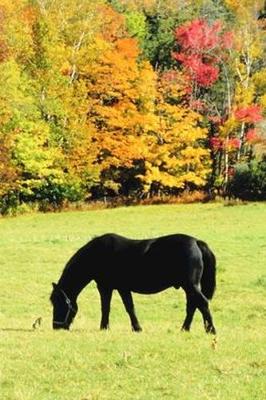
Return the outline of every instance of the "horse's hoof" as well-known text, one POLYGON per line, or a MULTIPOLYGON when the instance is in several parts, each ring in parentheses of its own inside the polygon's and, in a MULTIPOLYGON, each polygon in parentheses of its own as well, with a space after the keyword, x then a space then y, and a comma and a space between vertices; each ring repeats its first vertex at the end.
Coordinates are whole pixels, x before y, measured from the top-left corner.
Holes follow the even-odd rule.
POLYGON ((213 326, 209 327, 206 331, 209 335, 210 334, 216 335, 217 333, 215 328, 213 327, 215 326, 213 326))
POLYGON ((100 329, 102 331, 108 331, 109 330, 109 326, 101 326, 100 329))
POLYGON ((132 331, 135 332, 141 332, 142 330, 143 329, 139 326, 135 326, 137 327, 132 327, 132 331))
POLYGON ((190 330, 190 328, 188 327, 182 326, 181 331, 182 332, 189 332, 190 330))

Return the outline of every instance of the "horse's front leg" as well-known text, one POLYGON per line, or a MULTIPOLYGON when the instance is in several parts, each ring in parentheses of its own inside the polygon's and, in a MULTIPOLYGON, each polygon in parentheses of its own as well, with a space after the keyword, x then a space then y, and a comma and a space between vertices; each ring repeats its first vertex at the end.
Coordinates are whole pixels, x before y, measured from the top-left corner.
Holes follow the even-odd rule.
POLYGON ((119 293, 121 297, 126 310, 129 315, 131 322, 132 330, 138 332, 142 331, 142 329, 138 321, 137 317, 135 313, 134 305, 132 295, 130 291, 122 290, 118 290, 119 293))
POLYGON ((105 330, 109 328, 109 321, 110 307, 112 295, 112 289, 103 287, 99 285, 97 285, 99 293, 100 293, 101 305, 101 319, 100 328, 101 330, 105 330))

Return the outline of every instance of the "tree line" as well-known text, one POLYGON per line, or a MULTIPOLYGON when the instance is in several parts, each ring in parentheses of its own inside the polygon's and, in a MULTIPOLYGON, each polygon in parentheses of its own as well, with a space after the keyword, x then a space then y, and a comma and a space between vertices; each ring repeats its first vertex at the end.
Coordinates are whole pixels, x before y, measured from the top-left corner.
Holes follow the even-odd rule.
POLYGON ((240 5, 236 0, 161 1, 157 0, 93 0, 0 0, 0 213, 6 213, 27 205, 37 204, 40 209, 63 207, 67 202, 86 201, 104 198, 142 199, 146 197, 179 195, 186 191, 202 190, 211 194, 230 194, 247 199, 266 199, 265 123, 263 118, 266 104, 266 79, 264 38, 265 34, 265 6, 263 1, 243 0, 240 5))

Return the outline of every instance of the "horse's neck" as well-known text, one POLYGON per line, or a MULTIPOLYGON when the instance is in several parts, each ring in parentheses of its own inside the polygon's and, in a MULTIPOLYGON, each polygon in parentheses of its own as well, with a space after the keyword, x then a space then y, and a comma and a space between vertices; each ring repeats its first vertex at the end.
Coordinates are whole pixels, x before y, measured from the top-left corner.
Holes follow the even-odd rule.
POLYGON ((77 251, 67 263, 60 279, 59 284, 66 292, 72 300, 76 300, 76 299, 80 293, 88 284, 93 278, 93 273, 88 266, 89 250, 91 247, 90 243, 89 243, 77 251))
POLYGON ((58 283, 58 284, 65 292, 71 300, 76 300, 79 295, 86 285, 88 284, 90 280, 89 281, 82 279, 80 279, 79 274, 75 273, 77 272, 71 268, 68 268, 68 269, 64 271, 58 283))

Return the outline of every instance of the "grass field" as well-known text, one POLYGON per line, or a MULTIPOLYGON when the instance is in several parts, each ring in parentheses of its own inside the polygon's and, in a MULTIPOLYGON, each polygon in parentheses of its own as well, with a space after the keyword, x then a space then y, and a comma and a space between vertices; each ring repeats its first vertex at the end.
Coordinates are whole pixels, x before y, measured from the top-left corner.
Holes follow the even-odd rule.
POLYGON ((0 263, 1 267, 0 286, 1 308, 0 315, 1 361, 1 381, 0 400, 151 400, 172 399, 192 400, 211 399, 264 400, 266 390, 266 203, 230 206, 221 204, 156 206, 136 207, 54 214, 34 214, 14 218, 0 219, 0 263), (205 334, 199 313, 195 315, 191 333, 180 333, 185 311, 184 292, 172 289, 152 296, 134 295, 136 309, 144 331, 140 334, 131 332, 129 320, 117 295, 113 297, 110 332, 98 331, 100 317, 99 298, 94 283, 87 287, 79 297, 79 312, 70 332, 54 332, 51 328, 51 306, 49 302, 52 281, 57 280, 66 262, 74 251, 95 235, 110 231, 137 238, 143 238, 178 232, 194 235, 208 242, 218 258, 217 279, 217 290, 211 305, 214 321, 218 331, 217 343, 214 347, 213 337, 205 334), (43 317, 40 329, 32 330, 32 324, 37 317, 43 317))

